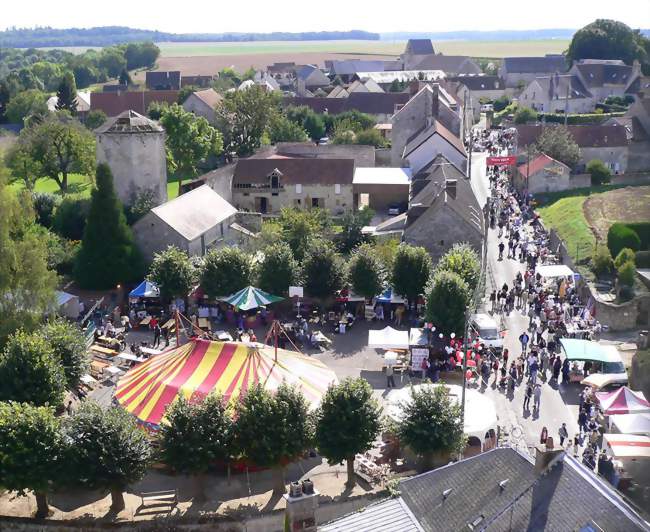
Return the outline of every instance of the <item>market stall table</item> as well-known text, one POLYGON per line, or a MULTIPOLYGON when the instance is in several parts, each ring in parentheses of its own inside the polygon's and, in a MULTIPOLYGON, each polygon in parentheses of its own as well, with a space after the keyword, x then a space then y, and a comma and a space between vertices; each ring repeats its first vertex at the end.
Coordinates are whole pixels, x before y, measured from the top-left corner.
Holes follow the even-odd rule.
POLYGON ((164 352, 163 351, 163 350, 145 347, 140 347, 140 352, 147 355, 152 356, 158 355, 164 352))
POLYGON ((635 392, 624 386, 613 392, 596 392, 595 395, 599 402, 601 409, 606 416, 617 414, 646 413, 650 413, 650 403, 645 398, 642 392, 635 392))
POLYGON ((397 330, 389 326, 388 326, 380 330, 369 330, 368 335, 368 347, 372 348, 395 349, 409 349, 409 332, 397 330))
POLYGON ((119 354, 116 358, 118 358, 126 361, 139 363, 143 362, 148 359, 144 357, 137 357, 136 355, 129 353, 124 352, 119 354))
POLYGON ((217 330, 214 334, 218 340, 223 341, 233 341, 231 334, 227 332, 222 330, 217 330))
POLYGON ((616 458, 650 458, 650 437, 642 435, 626 434, 615 434, 607 433, 603 435, 603 448, 607 454, 616 458))

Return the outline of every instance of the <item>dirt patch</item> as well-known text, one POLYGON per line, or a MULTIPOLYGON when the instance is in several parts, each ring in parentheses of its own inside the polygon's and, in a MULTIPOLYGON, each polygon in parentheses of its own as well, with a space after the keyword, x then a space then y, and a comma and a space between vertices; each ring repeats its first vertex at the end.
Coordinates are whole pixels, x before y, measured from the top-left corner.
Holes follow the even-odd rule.
POLYGON ((608 229, 614 222, 637 222, 650 220, 650 186, 640 186, 617 189, 591 196, 584 202, 583 209, 586 220, 598 240, 606 241, 608 229))
MULTIPOLYGON (((368 60, 381 60, 394 59, 394 55, 372 55, 348 53, 314 52, 293 53, 289 52, 277 53, 243 54, 238 55, 230 54, 207 56, 175 57, 159 57, 156 70, 166 71, 171 70, 180 70, 182 75, 213 75, 224 68, 231 67, 240 72, 244 71, 251 67, 258 69, 263 68, 275 62, 294 62, 298 64, 316 64, 323 67, 325 60, 361 58, 368 60)), ((145 72, 138 72, 135 76, 136 81, 144 81, 145 72)))

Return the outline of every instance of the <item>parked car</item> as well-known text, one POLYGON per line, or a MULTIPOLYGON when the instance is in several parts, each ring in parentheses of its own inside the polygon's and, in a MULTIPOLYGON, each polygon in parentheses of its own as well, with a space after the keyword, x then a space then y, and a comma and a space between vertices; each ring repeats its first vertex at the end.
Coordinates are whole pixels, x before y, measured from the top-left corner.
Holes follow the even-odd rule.
POLYGON ((329 144, 330 139, 328 138, 330 137, 323 137, 318 141, 318 145, 325 145, 329 144))
POLYGON ((388 214, 391 215, 399 215, 400 213, 400 206, 398 203, 394 203, 389 205, 388 210, 388 214))

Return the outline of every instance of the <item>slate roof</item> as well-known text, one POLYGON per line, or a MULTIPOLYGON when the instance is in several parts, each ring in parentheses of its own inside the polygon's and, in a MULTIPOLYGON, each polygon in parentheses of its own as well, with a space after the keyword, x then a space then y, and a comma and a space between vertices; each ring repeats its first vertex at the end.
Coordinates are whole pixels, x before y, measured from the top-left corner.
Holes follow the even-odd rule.
POLYGON ((238 210, 207 185, 202 185, 164 204, 154 208, 151 212, 186 239, 192 241, 236 213, 238 210))
POLYGON ((306 86, 326 86, 330 84, 330 81, 325 74, 316 67, 312 65, 304 65, 296 71, 297 78, 303 80, 306 84, 306 86))
POLYGON ((452 81, 461 83, 467 87, 470 91, 494 90, 505 89, 505 84, 503 80, 497 76, 483 75, 477 75, 469 76, 456 76, 448 79, 452 81))
MULTIPOLYGON (((568 125, 567 128, 574 138, 579 147, 584 148, 609 147, 623 147, 628 145, 628 142, 625 127, 618 125, 568 125)), ((542 133, 543 127, 558 127, 556 126, 547 126, 527 124, 525 125, 516 125, 518 142, 518 149, 521 150, 528 145, 534 144, 542 133)))
POLYGON ((419 532, 423 531, 406 505, 399 497, 380 502, 364 509, 360 512, 355 512, 334 522, 318 528, 322 532, 419 532))
POLYGON ((514 74, 519 73, 523 74, 544 73, 566 72, 568 68, 565 57, 561 55, 548 55, 543 57, 507 57, 503 59, 503 67, 508 74, 514 74))
POLYGON ((611 85, 611 84, 627 86, 632 80, 632 67, 618 61, 583 61, 575 64, 573 68, 579 72, 584 82, 588 88, 601 87, 606 84, 611 85))
POLYGON ((361 112, 372 114, 386 114, 390 115, 394 114, 396 105, 405 105, 409 100, 411 96, 407 93, 357 93, 350 94, 348 98, 330 98, 324 97, 320 98, 296 97, 288 97, 283 100, 284 105, 290 105, 299 106, 304 105, 309 107, 317 113, 322 113, 326 111, 330 114, 337 114, 346 111, 355 109, 361 112))
POLYGON ((318 158, 272 158, 262 159, 250 158, 248 159, 240 159, 237 163, 232 182, 233 186, 249 184, 263 184, 268 182, 269 176, 275 169, 281 173, 280 184, 327 185, 342 184, 351 185, 353 181, 355 163, 354 159, 318 158))
POLYGON ((429 127, 422 130, 411 137, 407 142, 404 149, 403 156, 405 158, 416 149, 436 133, 440 135, 444 139, 460 153, 466 156, 466 152, 462 141, 448 129, 438 120, 434 120, 433 124, 429 127))
POLYGON ((176 90, 180 89, 181 83, 181 75, 180 71, 146 71, 146 84, 147 88, 155 90, 176 90))
POLYGON ((464 56, 456 56, 437 54, 425 57, 414 66, 411 70, 440 70, 446 73, 456 73, 469 64, 473 67, 471 70, 480 71, 480 68, 474 63, 470 57, 464 56))
POLYGON ((612 532, 650 531, 649 526, 623 502, 616 492, 571 457, 565 456, 542 475, 536 474, 533 462, 512 448, 498 448, 401 482, 399 487, 402 498, 426 532, 470 530, 469 523, 475 523, 474 530, 568 531, 575 530, 592 523, 598 527, 592 529, 612 532), (508 480, 503 489, 498 484, 504 480, 508 480), (452 489, 445 499, 442 491, 452 489))
POLYGON ((90 106, 91 110, 100 110, 110 117, 114 117, 127 110, 133 110, 142 115, 146 115, 149 105, 153 102, 167 103, 170 105, 177 102, 179 90, 154 90, 152 91, 128 91, 106 92, 90 92, 90 106))
POLYGON ((568 74, 562 75, 555 75, 545 76, 535 78, 535 80, 548 95, 550 99, 566 99, 567 95, 567 88, 569 100, 589 98, 593 96, 585 87, 578 76, 568 74))
POLYGON ((95 130, 96 133, 105 134, 105 133, 114 134, 149 133, 157 133, 164 132, 163 127, 156 122, 131 110, 127 110, 115 117, 107 120, 104 124, 95 130))
POLYGON ((380 72, 384 70, 385 62, 380 60, 373 61, 367 60, 351 59, 353 60, 333 60, 331 66, 330 73, 334 75, 352 75, 358 72, 376 71, 380 72))
POLYGON ((406 46, 406 53, 413 55, 422 55, 435 54, 432 42, 430 39, 409 39, 406 46))

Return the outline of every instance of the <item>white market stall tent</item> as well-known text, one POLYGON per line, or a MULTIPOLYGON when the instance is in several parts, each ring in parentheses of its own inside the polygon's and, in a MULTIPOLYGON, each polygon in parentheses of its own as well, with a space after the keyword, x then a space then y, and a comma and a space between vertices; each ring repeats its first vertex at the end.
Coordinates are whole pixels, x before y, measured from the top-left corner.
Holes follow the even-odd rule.
POLYGON ((536 273, 546 278, 567 277, 572 277, 574 274, 573 270, 567 266, 562 264, 557 264, 555 265, 538 265, 536 268, 536 273))
POLYGON ((78 296, 62 291, 56 291, 55 293, 57 304, 57 313, 62 316, 73 319, 75 319, 79 316, 80 310, 80 301, 78 296))
POLYGON ((612 434, 608 433, 603 435, 603 448, 608 455, 621 459, 626 458, 630 459, 643 458, 650 458, 650 437, 642 435, 624 434, 612 434))
POLYGON ((613 415, 608 418, 611 426, 616 428, 617 431, 622 434, 632 434, 650 436, 650 413, 640 413, 638 414, 627 414, 613 415))
POLYGON ((383 349, 409 349, 409 331, 400 331, 388 326, 380 330, 369 330, 368 335, 368 347, 383 349))

